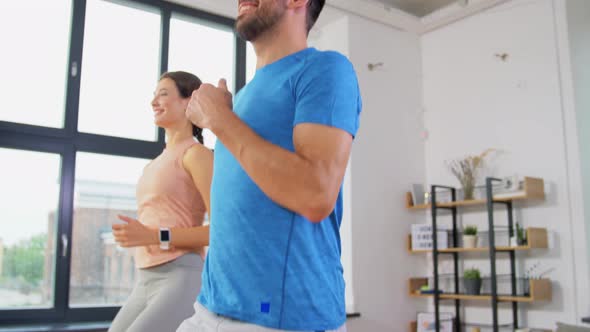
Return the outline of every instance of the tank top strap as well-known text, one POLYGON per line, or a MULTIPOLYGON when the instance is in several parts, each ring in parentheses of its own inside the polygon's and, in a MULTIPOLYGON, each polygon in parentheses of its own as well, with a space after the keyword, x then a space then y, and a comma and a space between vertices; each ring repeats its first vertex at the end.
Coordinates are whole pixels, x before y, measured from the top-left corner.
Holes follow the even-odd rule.
POLYGON ((195 145, 200 144, 194 137, 190 137, 192 138, 187 139, 180 143, 178 145, 175 149, 174 154, 175 152, 177 162, 179 166, 182 166, 183 158, 185 154, 191 147, 195 145))

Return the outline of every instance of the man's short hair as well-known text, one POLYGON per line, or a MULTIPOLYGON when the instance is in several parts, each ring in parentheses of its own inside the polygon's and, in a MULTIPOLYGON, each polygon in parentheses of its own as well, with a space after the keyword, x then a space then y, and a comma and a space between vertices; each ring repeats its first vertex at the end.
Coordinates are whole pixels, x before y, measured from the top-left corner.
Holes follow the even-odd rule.
POLYGON ((307 31, 309 34, 309 32, 314 25, 318 18, 325 4, 325 0, 309 0, 308 5, 307 17, 306 21, 307 25, 307 31))

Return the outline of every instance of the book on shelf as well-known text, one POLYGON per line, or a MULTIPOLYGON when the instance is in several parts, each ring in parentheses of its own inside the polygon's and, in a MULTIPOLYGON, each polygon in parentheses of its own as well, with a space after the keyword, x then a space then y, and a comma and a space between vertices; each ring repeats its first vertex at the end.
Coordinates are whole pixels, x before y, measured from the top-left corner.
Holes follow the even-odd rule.
POLYGON ((424 186, 421 184, 412 184, 412 189, 411 193, 413 205, 417 205, 426 204, 429 203, 425 201, 426 199, 424 186))
POLYGON ((494 196, 493 194, 494 199, 498 199, 515 197, 524 196, 526 195, 525 191, 514 191, 516 192, 512 192, 494 193, 494 196))

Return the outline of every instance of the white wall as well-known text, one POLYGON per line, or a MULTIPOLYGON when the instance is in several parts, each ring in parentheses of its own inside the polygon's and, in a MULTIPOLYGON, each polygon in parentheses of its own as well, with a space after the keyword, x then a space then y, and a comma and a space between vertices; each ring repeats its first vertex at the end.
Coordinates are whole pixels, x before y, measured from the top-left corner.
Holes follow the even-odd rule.
POLYGON ((417 36, 359 17, 350 15, 350 57, 357 71, 364 103, 360 129, 354 146, 352 164, 352 181, 353 259, 355 287, 355 303, 362 316, 348 321, 348 329, 352 332, 385 331, 406 331, 409 322, 415 317, 417 303, 408 298, 406 285, 409 277, 415 274, 414 268, 419 265, 405 250, 405 239, 410 230, 411 221, 420 217, 406 211, 404 207, 404 192, 410 188, 412 183, 421 183, 424 178, 424 153, 423 142, 420 135, 423 128, 421 110, 420 48, 417 36), (383 61, 383 66, 370 71, 366 65, 383 61))
MULTIPOLYGON (((543 177, 549 189, 548 198, 541 204, 532 204, 517 209, 516 216, 527 226, 547 227, 550 232, 550 249, 522 255, 520 268, 524 269, 540 261, 541 270, 554 269, 549 275, 553 281, 553 302, 527 306, 521 321, 530 326, 553 328, 556 321, 577 322, 577 302, 574 260, 573 227, 584 221, 571 218, 564 122, 554 5, 552 0, 515 0, 424 35, 422 39, 424 84, 425 126, 430 134, 426 146, 426 170, 428 183, 457 184, 444 165, 444 161, 483 151, 490 147, 503 151, 493 161, 489 171, 498 176, 515 174, 543 177), (494 55, 509 54, 505 62, 494 55)), ((467 308, 467 321, 478 321, 489 319, 487 308, 467 308)), ((485 214, 472 212, 465 215, 465 222, 485 225, 485 214)), ((469 259, 468 264, 480 264, 485 260, 469 259)), ((507 220, 498 216, 497 220, 507 220)))
MULTIPOLYGON (((567 10, 568 32, 572 69, 574 93, 574 99, 576 112, 578 137, 582 175, 582 179, 584 194, 584 202, 586 234, 586 243, 590 243, 590 143, 590 100, 590 1, 584 0, 566 0, 567 10)), ((587 264, 590 265, 590 244, 587 247, 587 264)), ((586 314, 590 317, 590 307, 586 307, 586 314)), ((590 273, 587 273, 589 279, 590 273)))

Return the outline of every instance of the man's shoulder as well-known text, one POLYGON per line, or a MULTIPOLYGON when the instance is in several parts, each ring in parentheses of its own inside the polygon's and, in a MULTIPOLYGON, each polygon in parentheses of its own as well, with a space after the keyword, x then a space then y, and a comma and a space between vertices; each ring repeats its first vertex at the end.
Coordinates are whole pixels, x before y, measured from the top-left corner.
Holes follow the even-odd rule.
POLYGON ((322 51, 318 50, 314 50, 314 51, 310 53, 307 59, 307 64, 313 66, 321 66, 329 64, 352 66, 350 60, 343 54, 339 52, 331 50, 322 51))
POLYGON ((301 77, 304 77, 303 82, 307 82, 309 80, 317 80, 315 79, 325 80, 342 79, 356 77, 356 74, 353 65, 347 57, 341 53, 336 51, 320 51, 315 49, 309 53, 300 71, 301 77))

